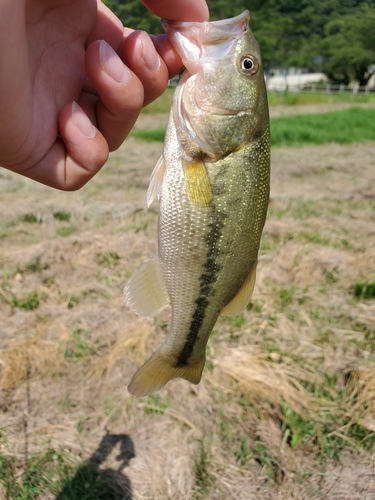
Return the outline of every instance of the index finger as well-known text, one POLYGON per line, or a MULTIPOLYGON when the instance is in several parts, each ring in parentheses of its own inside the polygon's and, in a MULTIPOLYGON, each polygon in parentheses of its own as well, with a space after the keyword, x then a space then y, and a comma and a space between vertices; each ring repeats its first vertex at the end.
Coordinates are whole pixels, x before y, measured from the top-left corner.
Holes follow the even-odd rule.
POLYGON ((201 22, 209 20, 209 12, 205 0, 141 0, 144 5, 154 14, 162 18, 177 21, 192 21, 201 22))

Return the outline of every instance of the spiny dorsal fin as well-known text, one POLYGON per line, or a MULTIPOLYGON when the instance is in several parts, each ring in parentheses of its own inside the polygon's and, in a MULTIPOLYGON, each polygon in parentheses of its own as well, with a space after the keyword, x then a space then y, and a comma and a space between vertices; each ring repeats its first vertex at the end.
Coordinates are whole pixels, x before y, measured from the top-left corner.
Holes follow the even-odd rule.
POLYGON ((200 362, 192 366, 174 367, 162 351, 158 349, 134 375, 128 387, 129 392, 133 395, 139 397, 148 395, 160 389, 169 381, 175 378, 182 378, 187 380, 194 384, 199 384, 201 377, 205 362, 204 356, 200 362))
POLYGON ((237 294, 222 310, 220 314, 222 316, 232 316, 240 314, 246 307, 249 302, 254 288, 256 277, 256 263, 251 272, 243 285, 240 290, 237 294))
POLYGON ((200 207, 209 207, 212 202, 212 188, 206 167, 202 160, 190 162, 182 161, 184 170, 186 185, 190 201, 200 207))
POLYGON ((147 206, 150 207, 150 206, 156 198, 159 200, 161 195, 162 187, 163 180, 165 171, 165 164, 163 154, 159 159, 155 166, 150 178, 150 182, 149 187, 147 193, 147 206))
POLYGON ((126 285, 124 289, 124 299, 127 306, 131 308, 133 312, 143 317, 149 317, 154 316, 163 310, 169 303, 169 296, 166 288, 164 279, 158 256, 156 253, 149 261, 144 264, 135 272, 126 285))

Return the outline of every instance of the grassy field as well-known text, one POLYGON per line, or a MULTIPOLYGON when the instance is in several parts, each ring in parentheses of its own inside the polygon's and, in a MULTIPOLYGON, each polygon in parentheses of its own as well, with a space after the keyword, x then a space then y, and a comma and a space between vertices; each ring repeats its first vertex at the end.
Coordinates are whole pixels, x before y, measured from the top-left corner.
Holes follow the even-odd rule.
MULTIPOLYGON (((299 93, 284 91, 286 92, 268 92, 269 105, 272 107, 279 106, 287 106, 292 107, 296 106, 321 105, 325 105, 329 104, 338 105, 344 103, 349 103, 354 106, 363 103, 375 104, 375 93, 364 95, 350 94, 299 93)), ((173 97, 174 89, 169 87, 164 94, 157 100, 152 103, 143 110, 144 114, 168 113, 170 109, 173 97)))
MULTIPOLYGON (((130 275, 156 251, 157 207, 145 210, 145 196, 149 176, 161 152, 161 143, 130 138, 93 180, 77 193, 59 193, 5 171, 0 171, 0 318, 0 498, 16 500, 108 500, 169 499, 174 500, 375 499, 375 251, 373 243, 375 231, 375 142, 365 135, 356 135, 355 118, 372 116, 371 108, 321 113, 278 118, 295 138, 303 123, 313 129, 336 132, 338 119, 347 124, 356 142, 297 145, 282 145, 273 149, 271 201, 261 245, 256 288, 252 301, 242 315, 218 320, 208 345, 207 362, 201 383, 195 387, 181 380, 172 381, 160 393, 138 400, 128 395, 126 387, 134 371, 168 335, 170 310, 153 319, 137 319, 122 303, 122 289, 130 275)), ((135 130, 146 132, 165 129, 166 116, 146 114, 135 130)), ((371 117, 365 129, 371 130, 371 117)))
MULTIPOLYGON (((300 114, 275 118, 271 118, 271 138, 272 146, 289 146, 311 144, 323 144, 332 142, 341 143, 348 143, 359 142, 365 140, 375 140, 375 109, 371 109, 352 107, 347 109, 322 113, 306 114, 300 114)), ((133 131, 131 135, 136 138, 150 142, 164 142, 165 128, 159 128, 157 129, 142 129, 133 131)))

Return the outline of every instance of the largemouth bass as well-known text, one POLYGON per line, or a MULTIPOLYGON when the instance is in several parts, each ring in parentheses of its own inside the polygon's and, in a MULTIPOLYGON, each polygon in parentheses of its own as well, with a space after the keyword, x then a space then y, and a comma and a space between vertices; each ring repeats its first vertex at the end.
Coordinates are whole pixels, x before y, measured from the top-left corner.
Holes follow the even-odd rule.
POLYGON ((171 379, 181 377, 195 384, 200 381, 205 362, 205 349, 210 334, 219 315, 235 315, 243 311, 250 299, 254 286, 259 245, 268 205, 270 177, 270 143, 268 105, 259 47, 248 25, 250 14, 246 11, 237 17, 221 21, 200 23, 163 21, 164 28, 170 41, 181 57, 186 69, 176 89, 166 132, 163 153, 152 174, 147 196, 148 206, 157 198, 161 199, 158 227, 158 253, 132 276, 124 290, 125 303, 138 315, 148 317, 156 315, 170 303, 172 311, 171 328, 166 341, 135 374, 129 386, 129 392, 137 396, 147 395, 161 388, 171 379))

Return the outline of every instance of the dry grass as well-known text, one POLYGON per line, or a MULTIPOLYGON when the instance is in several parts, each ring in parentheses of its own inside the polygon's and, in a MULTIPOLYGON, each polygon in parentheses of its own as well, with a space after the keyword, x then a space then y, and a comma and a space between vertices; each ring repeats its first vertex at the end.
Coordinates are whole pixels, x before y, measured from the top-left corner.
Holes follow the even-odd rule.
MULTIPOLYGON (((354 284, 375 281, 374 144, 277 149, 273 154, 273 175, 269 216, 262 241, 257 282, 252 304, 237 318, 220 318, 210 338, 203 380, 197 387, 180 380, 172 381, 158 394, 137 401, 125 389, 134 371, 167 335, 170 317, 168 309, 154 320, 137 319, 122 303, 122 287, 135 269, 155 252, 157 212, 144 210, 148 177, 160 153, 160 146, 129 140, 94 180, 78 193, 57 193, 7 172, 1 172, 0 324, 0 458, 11 462, 13 473, 0 465, 0 478, 6 486, 18 473, 18 485, 23 484, 33 456, 42 457, 48 448, 59 450, 54 473, 62 482, 44 482, 43 493, 28 498, 48 499, 77 484, 77 473, 92 463, 99 477, 112 470, 112 481, 127 499, 273 499, 342 498, 374 500, 375 392, 375 300, 354 297, 354 284), (111 444, 99 463, 95 458, 107 440, 111 444)), ((146 116, 147 127, 154 128, 166 117, 146 116)))

